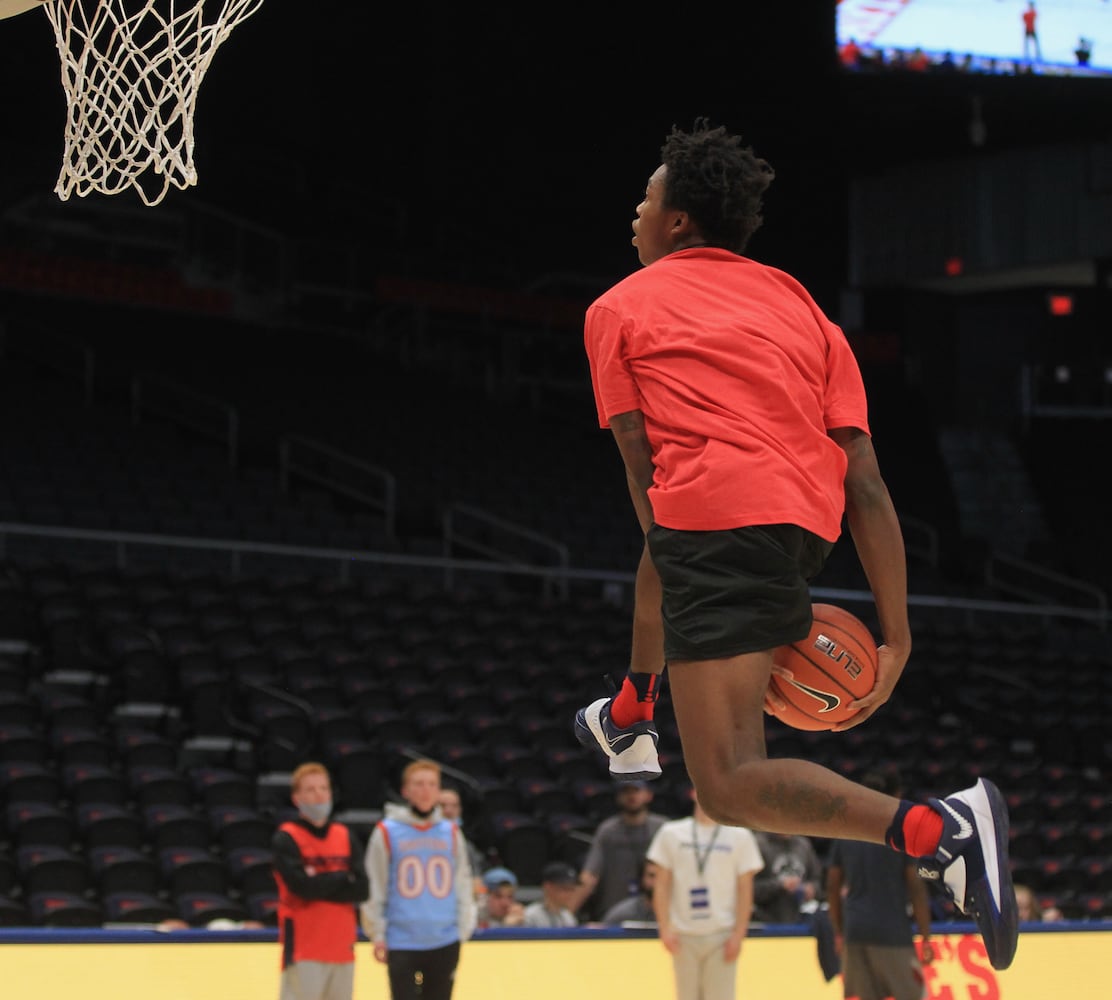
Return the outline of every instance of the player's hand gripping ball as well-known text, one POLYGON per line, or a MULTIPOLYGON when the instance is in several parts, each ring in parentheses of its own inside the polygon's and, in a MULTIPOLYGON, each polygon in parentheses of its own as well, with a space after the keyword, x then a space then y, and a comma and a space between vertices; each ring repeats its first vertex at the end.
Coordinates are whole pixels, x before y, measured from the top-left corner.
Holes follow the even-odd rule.
POLYGON ((806 638, 774 650, 774 663, 793 672, 793 678, 788 680, 773 674, 769 684, 771 692, 785 703, 784 709, 774 709, 775 716, 792 728, 815 731, 827 730, 857 714, 846 706, 870 692, 875 684, 878 667, 877 643, 867 626, 850 612, 830 604, 813 604, 813 626, 806 638))

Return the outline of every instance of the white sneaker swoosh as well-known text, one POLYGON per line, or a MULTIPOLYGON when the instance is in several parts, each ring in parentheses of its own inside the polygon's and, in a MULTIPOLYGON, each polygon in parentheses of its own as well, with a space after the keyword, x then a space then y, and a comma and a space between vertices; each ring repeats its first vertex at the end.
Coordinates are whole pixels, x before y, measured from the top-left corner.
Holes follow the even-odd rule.
POLYGON ((958 832, 953 835, 953 840, 962 840, 969 839, 973 834, 973 829, 972 824, 943 799, 938 801, 957 822, 959 827, 958 832))

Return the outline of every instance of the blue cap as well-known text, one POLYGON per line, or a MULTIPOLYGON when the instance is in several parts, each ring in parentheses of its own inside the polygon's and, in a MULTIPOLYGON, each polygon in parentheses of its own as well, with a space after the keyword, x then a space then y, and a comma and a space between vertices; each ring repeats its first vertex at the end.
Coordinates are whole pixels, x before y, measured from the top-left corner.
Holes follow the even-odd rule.
POLYGON ((518 880, 514 873, 507 868, 503 867, 495 867, 488 870, 482 874, 482 880, 487 889, 492 890, 499 886, 507 883, 516 888, 518 885, 518 880))

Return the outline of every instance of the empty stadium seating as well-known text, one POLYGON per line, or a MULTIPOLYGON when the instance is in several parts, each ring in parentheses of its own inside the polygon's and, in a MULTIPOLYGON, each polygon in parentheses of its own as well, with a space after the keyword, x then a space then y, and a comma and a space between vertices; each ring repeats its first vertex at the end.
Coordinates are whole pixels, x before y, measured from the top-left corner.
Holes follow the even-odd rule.
MULTIPOLYGON (((279 562, 265 572, 232 572, 225 559, 162 552, 117 565, 111 548, 58 539, 11 536, 0 564, 0 639, 18 640, 20 652, 0 654, 0 925, 28 920, 54 926, 180 918, 197 927, 215 918, 275 920, 267 847, 274 827, 288 812, 288 772, 303 759, 321 758, 332 770, 337 808, 372 817, 395 791, 400 768, 417 753, 434 756, 467 794, 467 832, 491 862, 507 863, 528 884, 553 856, 579 864, 594 826, 613 811, 613 790, 603 762, 577 746, 570 716, 628 657, 629 606, 585 592, 560 601, 504 578, 452 587, 385 566, 353 579, 279 562)), ((1106 912, 1112 893, 1107 866, 1112 809, 1107 780, 1111 751, 1102 725, 1112 707, 1112 657, 1102 635, 1078 651, 1071 635, 1013 617, 968 619, 923 611, 915 623, 916 652, 895 699, 863 729, 840 735, 798 733, 768 721, 771 755, 805 754, 852 776, 879 759, 898 768, 909 795, 934 794, 985 773, 995 776, 1010 798, 1017 874, 1082 918, 1106 912), (1080 680, 1087 698, 1077 702, 1044 682, 1047 670, 1080 680)), ((74 413, 66 388, 37 370, 20 369, 12 405, 45 415, 29 432, 0 429, 0 520, 317 545, 362 531, 356 514, 320 495, 284 493, 271 470, 249 466, 231 473, 217 447, 159 423, 134 425, 109 406, 74 413)), ((568 484, 594 475, 569 457, 530 487, 553 501, 520 517, 559 534, 576 526, 572 548, 625 570, 633 566, 637 541, 621 518, 592 520, 568 484)), ((676 815, 686 812, 687 781, 665 687, 658 713, 664 751, 656 807, 676 815)), ((520 500, 485 466, 462 481, 508 515, 520 500)), ((352 447, 365 447, 357 424, 381 417, 379 401, 360 415, 350 399, 344 406, 352 447)), ((412 468, 407 442, 390 440, 378 457, 427 480, 428 470, 412 468)), ((445 468, 469 431, 464 415, 436 447, 445 468)), ((414 508, 443 484, 424 481, 414 508)), ((602 502, 620 513, 629 500, 607 496, 602 502)))

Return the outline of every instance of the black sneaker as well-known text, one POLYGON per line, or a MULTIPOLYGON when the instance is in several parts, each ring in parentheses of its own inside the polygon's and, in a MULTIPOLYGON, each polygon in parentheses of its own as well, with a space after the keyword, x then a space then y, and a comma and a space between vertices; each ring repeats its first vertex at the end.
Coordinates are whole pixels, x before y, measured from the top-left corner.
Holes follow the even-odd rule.
POLYGON ((919 876, 940 883, 951 896, 961 912, 974 918, 982 937, 990 963, 997 970, 1007 969, 1014 958, 1018 936, 1018 911, 1008 857, 1009 819, 1004 797, 993 783, 982 778, 973 786, 942 799, 931 799, 929 805, 942 815, 944 822, 943 834, 936 855, 919 860, 919 876))
POLYGON ((578 711, 575 717, 574 727, 577 739, 584 747, 601 749, 608 756, 610 774, 617 781, 650 780, 660 777, 661 771, 657 753, 658 734, 653 721, 638 722, 624 729, 616 727, 610 716, 610 698, 603 698, 578 711))

